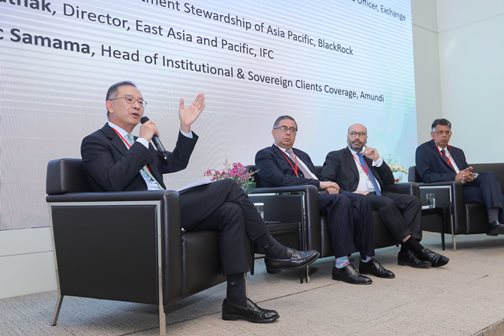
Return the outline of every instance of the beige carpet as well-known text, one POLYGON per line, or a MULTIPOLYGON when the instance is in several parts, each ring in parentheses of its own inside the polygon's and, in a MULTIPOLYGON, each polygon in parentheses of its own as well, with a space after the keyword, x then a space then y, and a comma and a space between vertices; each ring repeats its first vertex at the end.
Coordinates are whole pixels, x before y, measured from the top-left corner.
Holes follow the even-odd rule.
MULTIPOLYGON (((473 335, 496 336, 504 333, 504 237, 493 238, 482 235, 458 237, 458 251, 452 252, 448 237, 446 255, 450 257, 450 263, 444 268, 421 270, 398 266, 396 262, 397 248, 393 247, 377 250, 378 259, 388 268, 396 273, 396 279, 374 279, 372 286, 359 286, 333 281, 330 277, 333 260, 328 258, 317 261, 309 284, 300 284, 296 272, 285 272, 275 275, 266 274, 262 260, 256 261, 256 274, 248 277, 248 295, 263 307, 277 309, 281 317, 276 323, 261 325, 240 321, 233 322, 221 320, 220 315, 222 300, 225 294, 225 284, 221 285, 182 301, 172 307, 168 315, 168 335, 178 336, 211 335, 388 335, 473 335)), ((57 294, 51 292, 8 299, 0 301, 0 336, 65 335, 128 335, 143 336, 159 334, 157 307, 147 305, 68 297, 64 299, 58 323, 54 328, 49 325, 57 294)), ((439 235, 426 233, 424 243, 433 249, 440 251, 439 235)))

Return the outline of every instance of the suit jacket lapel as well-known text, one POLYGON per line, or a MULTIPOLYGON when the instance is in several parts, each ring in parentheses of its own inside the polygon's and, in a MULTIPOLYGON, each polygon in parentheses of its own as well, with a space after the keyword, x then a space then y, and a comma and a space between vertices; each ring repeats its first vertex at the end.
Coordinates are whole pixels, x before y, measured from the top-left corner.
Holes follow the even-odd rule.
POLYGON ((459 155, 460 153, 459 151, 451 146, 448 145, 448 149, 450 153, 450 155, 452 159, 455 163, 459 169, 463 169, 463 158, 459 155))
POLYGON ((344 152, 345 156, 345 162, 350 168, 354 176, 355 180, 359 181, 359 172, 357 167, 355 161, 354 157, 351 151, 346 147, 344 152))
POLYGON ((106 125, 102 128, 102 130, 107 138, 111 141, 111 143, 116 150, 118 150, 123 156, 128 150, 128 149, 121 138, 120 138, 108 124, 104 124, 106 125))
MULTIPOLYGON (((447 168, 451 171, 455 170, 443 159, 439 150, 437 146, 434 141, 435 140, 431 140, 431 149, 434 153, 435 156, 437 156, 438 160, 441 161, 441 165, 445 166, 447 168)), ((454 157, 452 152, 450 150, 450 156, 457 162, 454 157)))

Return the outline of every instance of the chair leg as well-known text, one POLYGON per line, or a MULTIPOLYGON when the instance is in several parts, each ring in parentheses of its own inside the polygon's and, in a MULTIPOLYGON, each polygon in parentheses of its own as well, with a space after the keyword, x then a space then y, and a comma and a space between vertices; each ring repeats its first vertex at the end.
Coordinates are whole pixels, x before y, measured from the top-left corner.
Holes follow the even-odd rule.
POLYGON ((167 336, 166 315, 164 309, 164 305, 161 303, 159 303, 159 320, 160 336, 167 336))
POLYGON ((300 281, 301 285, 304 281, 307 283, 309 283, 310 279, 309 272, 309 266, 305 267, 304 267, 299 270, 300 277, 300 281))
POLYGON ((54 311, 51 323, 51 326, 55 326, 57 323, 58 318, 64 296, 60 294, 58 294, 58 296, 56 304, 55 311, 54 311))

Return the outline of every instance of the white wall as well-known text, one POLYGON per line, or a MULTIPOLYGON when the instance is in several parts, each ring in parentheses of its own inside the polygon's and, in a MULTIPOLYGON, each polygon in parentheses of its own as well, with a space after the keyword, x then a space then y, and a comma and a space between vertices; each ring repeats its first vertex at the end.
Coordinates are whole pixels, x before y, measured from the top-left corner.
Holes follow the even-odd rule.
POLYGON ((53 246, 50 228, 37 228, 35 229, 8 230, 0 231, 0 268, 1 272, 0 281, 0 299, 10 297, 53 290, 57 288, 54 259, 53 246))
POLYGON ((504 23, 504 1, 500 0, 437 0, 440 78, 442 102, 442 116, 451 121, 453 133, 451 144, 463 148, 469 163, 484 162, 504 162, 504 152, 501 148, 504 138, 503 126, 504 122, 504 87, 503 83, 504 75, 504 45, 503 41, 504 23))
MULTIPOLYGON (((419 143, 429 140, 429 131, 432 120, 438 117, 447 117, 453 124, 453 144, 464 148, 469 162, 481 162, 504 161, 504 151, 499 149, 500 143, 504 142, 504 134, 501 130, 504 120, 502 99, 504 95, 504 67, 502 63, 504 56, 504 44, 501 39, 504 28, 504 0, 412 0, 417 110, 418 133, 419 143)), ((0 231, 0 298, 8 297, 57 289, 51 236, 49 228, 0 231)))
POLYGON ((438 39, 436 0, 412 0, 412 9, 413 31, 415 72, 416 94, 417 126, 418 142, 421 143, 430 139, 429 131, 432 121, 442 115, 441 104, 441 90, 440 85, 438 39))

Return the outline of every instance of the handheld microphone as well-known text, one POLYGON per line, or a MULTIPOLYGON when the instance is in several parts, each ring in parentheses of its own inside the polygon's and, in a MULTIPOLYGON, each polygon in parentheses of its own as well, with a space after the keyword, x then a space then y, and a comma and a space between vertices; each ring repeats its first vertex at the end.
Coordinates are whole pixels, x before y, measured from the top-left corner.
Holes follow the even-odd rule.
MULTIPOLYGON (((157 135, 153 135, 152 140, 157 150, 164 155, 165 155, 165 152, 167 152, 162 143, 157 135)), ((148 121, 149 121, 149 118, 147 116, 143 116, 140 121, 141 121, 141 124, 143 124, 148 121)))

